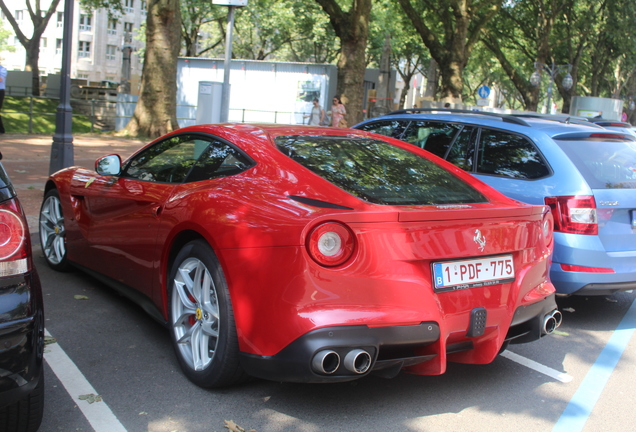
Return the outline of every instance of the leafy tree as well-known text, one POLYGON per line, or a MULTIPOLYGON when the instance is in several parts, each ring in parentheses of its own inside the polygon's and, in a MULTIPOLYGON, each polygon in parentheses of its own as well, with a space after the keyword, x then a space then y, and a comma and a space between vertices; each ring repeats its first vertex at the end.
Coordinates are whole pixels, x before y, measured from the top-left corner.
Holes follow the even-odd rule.
POLYGON ((465 67, 485 25, 496 15, 503 0, 440 0, 436 1, 428 0, 398 0, 398 2, 411 21, 415 29, 430 52, 431 57, 438 63, 441 74, 441 95, 442 99, 461 100, 464 81, 463 76, 463 71, 465 67))
POLYGON ((7 43, 7 40, 12 33, 10 30, 4 29, 1 20, 0 22, 0 51, 4 51, 15 52, 15 48, 14 46, 7 43))
MULTIPOLYGON (((181 45, 181 23, 180 2, 176 0, 149 0, 147 4, 147 14, 145 26, 145 43, 144 60, 141 79, 140 95, 132 117, 123 132, 132 136, 157 137, 178 128, 178 123, 176 117, 176 96, 177 86, 176 79, 177 61, 181 45)), ((88 9, 106 8, 113 15, 123 10, 122 0, 82 0, 82 6, 88 9)))
POLYGON ((341 49, 337 63, 338 69, 338 86, 337 91, 347 106, 347 121, 351 124, 355 124, 363 119, 364 75, 366 67, 365 55, 369 32, 369 25, 372 6, 372 0, 352 0, 348 10, 344 10, 336 0, 315 0, 329 16, 330 23, 341 43, 341 49))
POLYGON ((182 38, 184 45, 184 55, 188 57, 198 57, 203 55, 207 52, 213 50, 222 44, 224 35, 222 23, 226 18, 226 12, 227 8, 213 6, 211 0, 191 0, 186 2, 181 2, 181 12, 182 22, 181 26, 182 38), (213 38, 205 38, 202 33, 204 28, 209 25, 213 25, 220 30, 221 36, 213 38), (206 46, 199 49, 199 45, 206 42, 206 46))
POLYGON ((177 86, 176 82, 177 60, 180 48, 181 25, 180 2, 176 0, 149 0, 148 5, 146 28, 146 47, 142 73, 140 95, 133 116, 125 129, 126 133, 135 136, 157 137, 178 128, 178 123, 176 117, 176 96, 177 86))
POLYGON ((24 47, 26 51, 25 71, 32 71, 32 93, 35 97, 40 95, 39 63, 40 43, 41 37, 46 28, 51 17, 56 10, 60 0, 52 0, 47 10, 40 9, 40 0, 35 0, 32 5, 32 0, 25 0, 26 4, 33 26, 33 32, 30 38, 25 35, 20 28, 15 18, 6 5, 4 0, 0 0, 0 7, 13 29, 17 38, 24 47))

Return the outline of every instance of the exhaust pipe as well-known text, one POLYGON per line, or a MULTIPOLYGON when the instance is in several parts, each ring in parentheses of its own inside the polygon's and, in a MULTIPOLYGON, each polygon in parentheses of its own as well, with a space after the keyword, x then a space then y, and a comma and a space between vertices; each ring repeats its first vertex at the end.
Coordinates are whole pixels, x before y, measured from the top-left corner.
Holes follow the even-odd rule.
POLYGON ((549 313, 545 315, 543 323, 543 330, 545 334, 550 334, 554 332, 561 324, 562 320, 562 316, 561 312, 557 310, 554 310, 549 313))
POLYGON ((360 374, 364 374, 370 369, 372 360, 369 353, 361 349, 356 349, 351 351, 345 356, 344 363, 345 368, 349 371, 353 373, 360 374))
POLYGON ((337 370, 340 365, 340 356, 335 351, 331 350, 324 350, 319 352, 313 357, 312 362, 312 367, 315 372, 328 375, 333 374, 337 370))

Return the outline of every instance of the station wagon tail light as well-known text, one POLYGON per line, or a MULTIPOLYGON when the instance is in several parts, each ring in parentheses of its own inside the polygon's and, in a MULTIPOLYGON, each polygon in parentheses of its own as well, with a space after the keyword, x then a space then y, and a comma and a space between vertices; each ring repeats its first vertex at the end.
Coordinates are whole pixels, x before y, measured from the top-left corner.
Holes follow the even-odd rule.
POLYGON ((558 197, 545 197, 545 202, 551 209, 554 220, 554 231, 557 232, 577 234, 594 235, 598 235, 598 218, 595 200, 593 196, 560 196, 558 197))
POLYGON ((309 235, 306 246, 309 254, 315 262, 323 266, 330 267, 338 266, 345 263, 352 256, 355 246, 355 238, 352 232, 346 225, 335 222, 328 222, 319 225, 312 229, 309 235))
POLYGON ((598 273, 615 273, 614 269, 608 268, 601 268, 589 267, 574 265, 564 264, 560 264, 563 271, 575 272, 598 273))
POLYGON ((13 276, 25 273, 29 270, 27 235, 28 231, 20 215, 18 206, 14 202, 10 201, 0 205, 0 277, 13 276))

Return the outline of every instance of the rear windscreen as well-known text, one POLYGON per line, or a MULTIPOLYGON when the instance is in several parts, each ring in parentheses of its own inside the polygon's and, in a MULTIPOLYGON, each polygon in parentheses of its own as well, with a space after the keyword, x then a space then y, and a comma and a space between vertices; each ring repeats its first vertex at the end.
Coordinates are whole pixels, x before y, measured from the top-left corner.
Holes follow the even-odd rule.
POLYGON ((298 163, 335 185, 357 197, 372 203, 387 205, 419 205, 464 204, 487 202, 486 198, 476 189, 430 160, 383 141, 365 138, 324 136, 282 136, 275 139, 278 149, 298 163))
POLYGON ((595 189, 636 189, 636 142, 630 141, 619 141, 581 140, 579 141, 556 141, 576 166, 590 186, 595 189))

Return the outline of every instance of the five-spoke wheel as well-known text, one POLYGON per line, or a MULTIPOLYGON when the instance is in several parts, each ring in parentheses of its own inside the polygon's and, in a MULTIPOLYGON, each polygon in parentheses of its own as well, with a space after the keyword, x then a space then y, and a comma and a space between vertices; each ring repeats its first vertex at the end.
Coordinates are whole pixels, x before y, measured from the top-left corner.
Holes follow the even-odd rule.
POLYGON ((59 193, 55 188, 46 193, 39 214, 40 239, 45 258, 50 267, 56 270, 62 271, 68 269, 67 251, 66 246, 64 218, 59 193))
POLYGON ((244 379, 245 375, 238 361, 238 344, 232 308, 226 282, 218 261, 212 250, 205 242, 196 240, 185 245, 175 259, 170 276, 170 321, 174 346, 182 368, 190 380, 202 387, 219 387, 233 384, 244 379))

